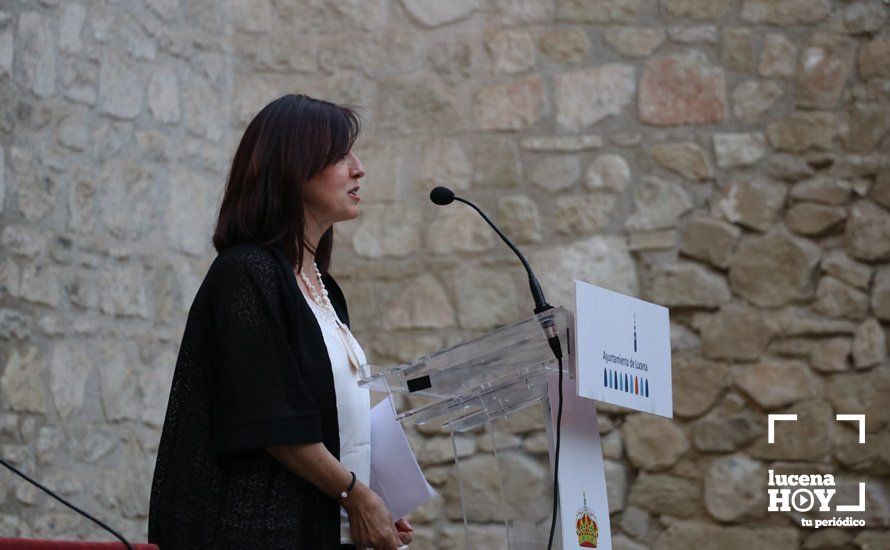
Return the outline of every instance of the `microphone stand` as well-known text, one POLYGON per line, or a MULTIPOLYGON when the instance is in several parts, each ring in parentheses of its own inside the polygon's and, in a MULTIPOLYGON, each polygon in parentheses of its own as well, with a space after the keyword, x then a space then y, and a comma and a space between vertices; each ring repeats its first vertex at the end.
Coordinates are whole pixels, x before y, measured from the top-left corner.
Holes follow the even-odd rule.
MULTIPOLYGON (((541 325, 547 338, 548 343, 558 363, 558 405, 556 427, 556 437, 554 457, 553 500, 551 524, 547 549, 551 550, 554 536, 558 503, 558 474, 561 431, 561 422, 563 406, 563 355, 557 330, 552 319, 541 320, 541 325)), ((450 189, 439 186, 430 191, 430 198, 433 203, 442 206, 449 204, 456 200, 468 205, 477 211, 480 215, 518 257, 522 263, 528 275, 529 287, 535 303, 535 315, 553 308, 546 300, 539 283, 525 257, 510 240, 488 217, 484 212, 471 202, 455 195, 450 189)))

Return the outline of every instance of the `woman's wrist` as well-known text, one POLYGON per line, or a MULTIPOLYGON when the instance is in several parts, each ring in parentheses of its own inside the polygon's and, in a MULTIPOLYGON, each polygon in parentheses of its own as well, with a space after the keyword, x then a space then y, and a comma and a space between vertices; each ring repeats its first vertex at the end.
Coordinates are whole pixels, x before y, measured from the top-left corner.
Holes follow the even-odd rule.
POLYGON ((346 498, 338 499, 341 505, 348 510, 352 508, 365 499, 370 488, 359 480, 357 480, 353 489, 349 491, 346 498))
POLYGON ((350 481, 348 485, 342 491, 337 494, 336 499, 342 502, 343 499, 347 498, 349 494, 353 489, 357 481, 357 477, 354 472, 350 471, 349 473, 350 477, 350 481))

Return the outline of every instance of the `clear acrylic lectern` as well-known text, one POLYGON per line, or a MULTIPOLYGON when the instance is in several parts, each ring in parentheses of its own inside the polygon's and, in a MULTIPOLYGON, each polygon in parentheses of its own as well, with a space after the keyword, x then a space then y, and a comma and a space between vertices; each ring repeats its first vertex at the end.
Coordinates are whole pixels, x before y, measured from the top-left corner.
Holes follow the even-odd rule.
MULTIPOLYGON (((363 364, 360 386, 379 391, 431 398, 432 403, 396 414, 401 422, 419 425, 437 423, 450 433, 455 462, 453 480, 460 493, 460 508, 446 509, 445 513, 452 519, 463 519, 467 549, 489 548, 501 527, 510 550, 539 550, 546 547, 552 511, 552 462, 554 438, 547 384, 547 373, 558 371, 558 364, 548 344, 542 323, 549 320, 555 324, 561 341, 564 376, 575 378, 575 342, 573 313, 563 308, 555 307, 522 321, 500 328, 482 336, 430 354, 385 371, 363 364), (536 430, 543 426, 546 430, 548 457, 538 457, 516 446, 517 432, 536 430), (481 432, 491 439, 490 452, 479 452, 471 457, 460 458, 459 440, 467 432, 481 432)), ((553 547, 560 548, 558 525, 553 547)))

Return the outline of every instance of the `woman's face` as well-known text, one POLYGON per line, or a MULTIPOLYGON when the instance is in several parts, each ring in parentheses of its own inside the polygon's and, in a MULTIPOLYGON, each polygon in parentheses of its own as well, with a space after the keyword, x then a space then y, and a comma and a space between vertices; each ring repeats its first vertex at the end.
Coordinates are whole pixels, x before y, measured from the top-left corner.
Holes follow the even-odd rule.
POLYGON ((323 229, 339 221, 354 219, 359 213, 358 204, 360 199, 358 195, 359 179, 365 175, 361 162, 355 154, 350 152, 337 162, 323 169, 307 181, 304 196, 307 219, 317 221, 323 229))

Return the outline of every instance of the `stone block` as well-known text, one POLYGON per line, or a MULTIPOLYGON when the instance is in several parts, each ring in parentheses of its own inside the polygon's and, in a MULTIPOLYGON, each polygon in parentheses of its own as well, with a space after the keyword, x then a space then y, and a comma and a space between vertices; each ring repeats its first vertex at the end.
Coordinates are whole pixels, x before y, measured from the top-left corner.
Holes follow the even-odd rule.
POLYGON ((853 2, 846 7, 843 14, 843 25, 847 32, 854 34, 858 34, 872 32, 879 30, 886 23, 887 17, 885 9, 879 3, 866 0, 862 0, 853 2))
POLYGON ((831 12, 831 5, 829 0, 744 0, 740 16, 743 21, 781 26, 809 25, 820 21, 828 17, 831 12))
POLYGON ((94 355, 86 342, 82 342, 71 340, 64 340, 54 344, 50 361, 49 384, 56 409, 61 417, 69 417, 81 411, 84 405, 86 382, 93 370, 94 355))
POLYGON ((672 365, 674 405, 674 414, 681 417, 696 417, 708 411, 724 388, 729 384, 729 370, 725 365, 711 361, 691 353, 675 354, 672 360, 672 365))
POLYGON ((723 28, 720 51, 721 64, 728 70, 744 73, 754 73, 757 64, 756 50, 753 33, 748 29, 739 27, 723 28))
POLYGON ((852 205, 845 228, 844 241, 848 254, 854 258, 865 261, 884 261, 890 258, 890 213, 867 200, 860 200, 852 205))
POLYGON ((147 103, 152 116, 163 124, 175 124, 179 121, 181 116, 178 79, 175 69, 172 65, 164 65, 152 72, 147 85, 147 103))
POLYGON ((701 181, 713 179, 714 172, 706 153, 700 146, 692 142, 664 142, 653 145, 649 152, 653 159, 661 165, 690 181, 701 181))
POLYGON ((688 262, 662 265, 651 268, 643 280, 642 286, 644 299, 668 307, 692 307, 715 308, 731 299, 731 293, 724 277, 709 270, 699 264, 688 262))
POLYGON ((619 292, 635 296, 638 291, 637 277, 635 264, 628 251, 625 239, 612 236, 593 236, 567 245, 551 246, 534 250, 529 255, 529 262, 533 265, 549 265, 550 269, 536 273, 550 304, 571 304, 574 300, 574 284, 570 278, 564 277, 564 273, 573 273, 578 279, 619 292))
POLYGON ((543 83, 540 76, 533 75, 505 84, 489 84, 481 87, 475 96, 474 110, 477 123, 482 130, 520 130, 533 126, 541 117, 543 98, 543 83))
POLYGON ((528 197, 520 195, 513 195, 500 198, 498 205, 498 224, 511 239, 517 242, 538 242, 542 239, 540 218, 537 204, 528 197))
POLYGON ((732 91, 733 112, 736 118, 749 123, 758 121, 784 94, 783 88, 773 81, 756 81, 752 80, 740 83, 732 91))
POLYGON ((783 33, 769 33, 764 37, 763 46, 758 67, 759 74, 764 77, 789 77, 794 75, 796 66, 797 48, 783 33))
POLYGON ((685 54, 675 54, 651 58, 646 62, 644 72, 641 78, 638 105, 640 119, 646 123, 658 126, 671 126, 691 124, 715 124, 723 121, 727 113, 726 88, 724 74, 721 68, 709 65, 706 57, 702 51, 692 51, 685 54))
POLYGON ((885 364, 863 371, 846 372, 832 375, 826 379, 825 388, 825 395, 835 410, 848 414, 866 414, 866 430, 868 434, 878 432, 885 429, 890 423, 890 410, 883 406, 886 401, 887 392, 890 391, 890 368, 885 364))
POLYGON ((369 258, 402 257, 412 254, 420 248, 422 227, 420 216, 417 210, 409 208, 393 208, 387 205, 369 205, 363 208, 364 213, 351 240, 353 248, 358 255, 369 258))
POLYGON ((764 307, 774 307, 809 298, 814 295, 813 273, 821 257, 821 250, 813 243, 790 235, 782 231, 774 231, 766 235, 742 240, 738 246, 730 261, 729 281, 734 291, 758 305, 764 307))
POLYGON ((774 178, 784 181, 793 182, 797 182, 814 175, 815 171, 804 158, 788 154, 781 153, 773 155, 766 160, 764 167, 766 174, 774 178))
POLYGON ((577 23, 626 23, 632 21, 646 6, 645 0, 605 0, 598 2, 590 2, 586 0, 558 0, 557 5, 557 20, 566 22, 577 23))
POLYGON ((805 202, 793 204, 785 213, 785 223, 787 227, 797 234, 808 236, 818 235, 837 228, 844 220, 847 214, 845 208, 829 206, 805 202))
POLYGON ((627 417, 622 429, 629 461, 635 466, 647 470, 662 470, 671 466, 688 450, 690 446, 685 434, 673 420, 652 415, 642 414, 634 414, 627 417))
POLYGON ((667 31, 670 39, 674 42, 682 44, 717 44, 718 40, 718 35, 716 26, 712 25, 701 25, 697 26, 675 26, 669 27, 667 31))
POLYGON ((797 421, 792 423, 779 423, 776 428, 775 442, 771 445, 767 441, 766 434, 762 434, 749 449, 749 456, 763 459, 776 460, 822 461, 828 458, 831 447, 831 435, 835 422, 831 404, 824 399, 812 399, 797 404, 786 409, 780 409, 781 413, 798 414, 797 421))
POLYGON ((858 153, 868 153, 878 149, 881 141, 890 129, 890 109, 881 106, 865 105, 856 105, 847 109, 847 116, 846 127, 842 129, 840 136, 846 150, 858 153))
POLYGON ((673 182, 652 176, 647 176, 634 189, 634 212, 626 219, 625 228, 632 231, 653 230, 675 227, 682 216, 693 208, 689 195, 681 185, 673 182))
POLYGON ((716 219, 704 218, 694 218, 684 226, 681 236, 681 253, 696 259, 704 261, 720 269, 726 269, 729 264, 729 258, 741 234, 741 230, 736 226, 716 219))
POLYGON ((863 320, 868 312, 868 295, 861 291, 831 276, 825 276, 820 279, 816 293, 816 299, 812 306, 814 310, 829 317, 857 320, 863 320))
POLYGON ((520 183, 521 177, 519 154, 515 144, 510 139, 487 136, 475 143, 472 149, 474 153, 473 164, 474 171, 473 180, 475 184, 482 186, 514 186, 520 183))
POLYGON ((767 136, 771 146, 778 150, 800 153, 809 149, 828 150, 832 148, 833 141, 837 134, 838 121, 835 114, 826 112, 799 112, 770 123, 767 128, 767 136))
POLYGON ((755 165, 764 155, 766 145, 764 135, 757 133, 739 133, 737 134, 714 134, 713 139, 714 148, 717 165, 721 168, 732 168, 755 165))
POLYGON ((550 192, 558 192, 572 187, 579 180, 581 169, 579 155, 563 154, 538 154, 524 164, 524 171, 529 181, 544 190, 550 192))
POLYGON ((852 348, 853 363, 856 368, 861 369, 873 367, 884 362, 887 357, 887 337, 883 328, 879 322, 875 319, 871 318, 859 325, 854 336, 852 348))
POLYGON ((598 156, 588 167, 585 178, 585 184, 588 189, 597 190, 604 190, 620 192, 624 190, 630 180, 631 173, 628 163, 622 156, 612 153, 607 153, 598 156))
POLYGON ((433 0, 402 0, 402 4, 411 17, 425 26, 433 28, 453 23, 467 17, 479 7, 479 0, 460 0, 444 3, 433 0))
POLYGON ((520 143, 522 150, 540 152, 549 152, 570 153, 598 149, 603 146, 603 141, 600 136, 593 134, 584 134, 586 135, 562 136, 533 136, 524 138, 520 143))
POLYGON ((55 308, 59 307, 62 301, 63 286, 62 273, 60 266, 44 263, 36 263, 24 264, 21 269, 21 281, 18 289, 18 296, 25 301, 37 304, 41 304, 55 308))
POLYGON ((796 183, 791 189, 789 195, 793 200, 810 201, 827 205, 838 206, 843 205, 849 202, 851 195, 851 185, 845 180, 833 177, 820 175, 796 183))
POLYGON ((382 321, 385 328, 393 329, 402 328, 441 328, 454 326, 454 311, 442 287, 432 275, 426 274, 404 284, 385 309, 385 314, 382 321))
POLYGON ((872 291, 871 309, 875 317, 883 321, 890 321, 890 268, 882 267, 877 273, 872 291))
POLYGON ((114 266, 106 270, 102 270, 98 275, 98 286, 102 290, 99 296, 98 306, 99 310, 110 315, 148 319, 152 317, 153 312, 150 308, 144 269, 141 265, 126 265, 114 266))
POLYGON ((511 323, 520 317, 520 311, 515 299, 518 295, 514 281, 495 270, 479 268, 463 268, 454 273, 454 281, 462 281, 455 285, 457 300, 457 316, 460 327, 472 329, 490 329, 511 323))
POLYGON ((584 31, 579 28, 561 28, 543 33, 539 41, 539 46, 543 54, 555 62, 566 64, 579 64, 587 59, 592 47, 588 38, 584 31))
POLYGON ((492 59, 494 73, 507 75, 521 73, 534 67, 535 61, 535 44, 531 34, 526 31, 503 30, 495 32, 488 36, 485 41, 486 47, 492 59))
POLYGON ((816 382, 805 363, 798 361, 787 361, 766 360, 734 369, 734 384, 763 408, 770 410, 789 405, 815 396, 817 391, 816 382))
MULTIPOLYGON (((469 188, 472 175, 472 168, 460 140, 454 139, 433 139, 422 144, 421 149, 416 183, 420 185, 424 191, 431 189, 437 186, 444 186, 458 191, 469 188)), ((389 185, 398 185, 400 174, 392 174, 391 178, 395 181, 389 185)), ((397 158, 395 154, 387 159, 389 164, 398 164, 397 158)), ((394 200, 399 194, 391 191, 388 195, 394 200)))
POLYGON ((620 114, 633 98, 635 90, 635 70, 630 64, 613 63, 594 68, 559 74, 554 77, 554 91, 556 115, 556 122, 563 128, 576 131, 592 125, 609 116, 620 114))
MULTIPOLYGON (((428 75, 420 76, 411 75, 388 78, 379 82, 380 112, 380 131, 403 135, 422 133, 445 133, 460 130, 464 126, 462 118, 446 88, 428 75)), ((526 91, 533 95, 534 86, 524 86, 520 83, 514 88, 502 85, 497 89, 482 88, 476 95, 474 107, 477 121, 483 129, 497 128, 501 125, 516 124, 513 118, 521 116, 515 102, 529 99, 529 106, 534 104, 533 98, 523 96, 526 91), (494 105, 491 100, 492 95, 501 94, 502 105, 494 105)))
POLYGON ((755 413, 743 398, 734 393, 729 393, 723 400, 705 416, 695 422, 693 430, 692 440, 696 449, 705 452, 729 452, 740 448, 759 436, 764 431, 761 413, 755 413))
POLYGON ((795 77, 795 96, 798 107, 814 109, 833 109, 838 102, 853 68, 855 47, 855 43, 845 37, 824 33, 817 33, 812 36, 800 54, 795 77))
POLYGON ((724 522, 740 522, 765 517, 767 513, 767 493, 762 488, 767 473, 764 465, 743 455, 732 455, 719 458, 710 464, 704 480, 704 504, 709 514, 718 520, 724 522))
POLYGON ((15 73, 22 75, 24 86, 33 92, 39 98, 45 99, 54 95, 56 91, 56 73, 57 55, 55 41, 54 21, 37 11, 30 11, 21 14, 18 19, 15 43, 15 73))
POLYGON ((620 27, 607 28, 603 35, 606 42, 613 48, 623 55, 630 57, 646 57, 650 55, 664 42, 666 36, 664 29, 641 27, 626 26, 620 27))
POLYGON ((653 231, 636 232, 628 235, 628 248, 632 251, 659 250, 663 250, 674 249, 676 242, 676 231, 672 230, 657 230, 653 231))
POLYGON ((858 60, 858 68, 860 76, 865 79, 874 78, 886 78, 890 77, 890 68, 886 61, 890 55, 890 36, 880 35, 874 38, 860 49, 858 60))
POLYGON ((695 323, 701 334, 704 356, 714 359, 723 359, 749 361, 758 359, 777 330, 774 326, 767 321, 759 310, 736 304, 731 304, 722 307, 718 312, 695 323))
POLYGON ((785 186, 780 183, 751 178, 732 180, 719 194, 714 200, 712 208, 714 214, 730 222, 761 232, 767 231, 777 219, 782 208, 787 190, 785 186))
POLYGON ((603 229, 607 226, 610 216, 615 209, 616 199, 614 195, 609 193, 589 193, 581 195, 564 195, 556 198, 556 210, 553 222, 555 231, 562 234, 579 236, 603 229))
POLYGON ((675 17, 681 17, 699 21, 706 20, 713 20, 718 19, 728 12, 732 4, 729 0, 661 0, 661 4, 667 11, 671 15, 675 17))
POLYGON ((0 378, 0 394, 2 398, 3 408, 15 411, 44 414, 48 412, 48 401, 44 386, 46 368, 41 352, 35 346, 28 346, 26 350, 14 349, 9 352, 5 359, 3 374, 0 378))
POLYGON ((111 53, 101 61, 99 73, 99 107, 100 111, 116 118, 129 120, 137 117, 142 110, 146 85, 146 78, 141 67, 125 56, 115 53, 111 53))
POLYGON ((604 468, 606 483, 608 506, 610 513, 621 511, 624 507, 627 493, 628 479, 627 466, 623 463, 610 460, 604 460, 604 468))
MULTIPOLYGON (((525 456, 520 452, 505 452, 499 454, 500 472, 498 468, 498 462, 493 455, 477 455, 460 461, 460 475, 463 480, 463 486, 467 489, 463 503, 468 519, 474 522, 491 522, 501 520, 501 478, 506 482, 504 486, 507 518, 520 518, 545 519, 549 510, 549 500, 540 498, 551 484, 549 472, 535 459, 525 456)), ((447 518, 453 520, 462 519, 461 501, 456 472, 448 480, 442 490, 447 518)))
POLYGON ((679 518, 692 518, 704 513, 701 485, 700 481, 668 474, 652 474, 644 471, 636 479, 631 487, 628 499, 628 504, 656 515, 667 515, 679 518))
POLYGON ((792 527, 765 527, 751 528, 747 526, 724 527, 697 521, 673 522, 655 541, 653 550, 676 550, 694 548, 701 550, 741 550, 751 548, 757 548, 763 550, 782 550, 798 547, 799 532, 792 527))

